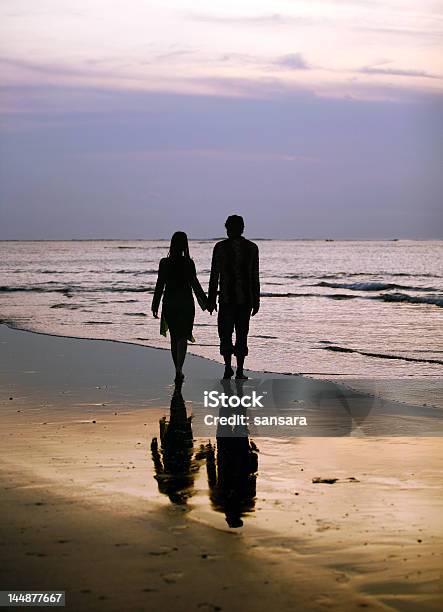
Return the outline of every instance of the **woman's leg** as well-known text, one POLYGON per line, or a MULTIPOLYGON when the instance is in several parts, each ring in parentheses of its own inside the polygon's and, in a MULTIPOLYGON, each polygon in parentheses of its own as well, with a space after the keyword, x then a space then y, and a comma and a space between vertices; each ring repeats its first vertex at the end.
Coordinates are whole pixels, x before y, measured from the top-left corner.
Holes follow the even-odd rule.
POLYGON ((187 337, 177 338, 176 361, 175 363, 176 367, 176 372, 178 376, 182 376, 182 369, 185 359, 187 351, 187 337))
POLYGON ((172 357, 174 364, 174 365, 177 369, 177 339, 173 336, 171 335, 170 339, 171 345, 171 351, 172 357))

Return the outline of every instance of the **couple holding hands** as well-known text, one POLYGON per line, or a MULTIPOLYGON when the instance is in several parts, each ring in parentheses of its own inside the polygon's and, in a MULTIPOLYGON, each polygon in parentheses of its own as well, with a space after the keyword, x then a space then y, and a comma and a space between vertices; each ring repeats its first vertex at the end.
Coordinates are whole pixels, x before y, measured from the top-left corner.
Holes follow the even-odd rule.
POLYGON ((217 294, 218 298, 218 332, 220 340, 220 353, 224 359, 225 367, 223 379, 230 379, 234 373, 232 366, 232 354, 236 357, 236 379, 246 379, 243 369, 248 350, 247 341, 250 317, 258 312, 260 304, 259 253, 257 245, 243 237, 244 225, 243 217, 236 215, 227 217, 225 225, 228 238, 215 244, 213 252, 208 295, 207 297, 198 280, 194 261, 190 258, 187 235, 183 232, 177 232, 172 235, 168 256, 161 259, 152 304, 152 313, 157 319, 160 302, 163 296, 160 327, 160 333, 165 336, 169 328, 172 356, 176 371, 175 383, 179 385, 183 382, 184 376, 182 370, 187 350, 188 341, 195 341, 192 334, 195 312, 193 292, 201 308, 211 313, 217 309, 217 294), (235 329, 235 344, 233 344, 233 335, 235 329))

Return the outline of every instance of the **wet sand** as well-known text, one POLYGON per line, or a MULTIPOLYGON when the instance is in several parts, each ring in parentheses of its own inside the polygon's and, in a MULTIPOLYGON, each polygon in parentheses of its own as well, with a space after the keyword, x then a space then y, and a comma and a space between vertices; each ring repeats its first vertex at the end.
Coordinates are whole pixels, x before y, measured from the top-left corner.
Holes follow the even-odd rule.
MULTIPOLYGON (((159 435, 159 418, 170 413, 170 358, 167 352, 115 343, 59 338, 6 329, 1 327, 0 534, 0 589, 66 589, 68 610, 353 610, 440 610, 443 604, 441 581, 443 540, 441 471, 443 467, 441 437, 394 437, 298 438, 290 439, 260 438, 255 441, 259 449, 256 495, 240 529, 231 529, 209 494, 207 461, 197 453, 206 439, 194 440, 193 470, 179 504, 160 491, 151 451, 151 440, 159 435), (336 480, 333 484, 312 481, 318 478, 336 480)), ((185 364, 190 386, 193 376, 216 377, 220 365, 190 356, 185 364)))

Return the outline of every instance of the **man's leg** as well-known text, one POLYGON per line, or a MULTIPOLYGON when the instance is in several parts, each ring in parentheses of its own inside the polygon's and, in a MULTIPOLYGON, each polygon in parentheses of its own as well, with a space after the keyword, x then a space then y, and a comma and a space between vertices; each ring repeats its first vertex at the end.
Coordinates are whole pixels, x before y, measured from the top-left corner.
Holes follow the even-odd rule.
POLYGON ((225 367, 224 378, 226 379, 231 377, 234 372, 232 368, 231 361, 233 352, 234 352, 232 340, 232 335, 234 331, 235 320, 233 311, 231 306, 219 304, 218 319, 218 330, 220 341, 220 354, 224 357, 225 367))
POLYGON ((236 308, 235 325, 236 338, 235 351, 237 366, 236 379, 248 378, 244 374, 243 370, 245 357, 248 355, 248 351, 247 338, 249 330, 250 312, 251 311, 250 307, 241 305, 236 308))

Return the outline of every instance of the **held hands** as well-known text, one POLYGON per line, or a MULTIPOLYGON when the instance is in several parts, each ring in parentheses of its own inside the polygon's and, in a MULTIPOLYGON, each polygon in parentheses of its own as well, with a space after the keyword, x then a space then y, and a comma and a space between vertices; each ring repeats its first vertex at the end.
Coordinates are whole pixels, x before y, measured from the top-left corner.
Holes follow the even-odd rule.
POLYGON ((156 319, 158 319, 158 310, 152 310, 153 317, 156 319))
POLYGON ((212 313, 215 311, 217 311, 217 308, 216 303, 212 302, 208 302, 207 309, 210 315, 212 316, 212 313))
MULTIPOLYGON (((217 311, 217 307, 215 303, 208 303, 207 308, 208 311, 211 316, 215 310, 216 313, 217 311)), ((260 306, 259 302, 252 307, 251 312, 251 316, 254 316, 259 312, 260 306)))

